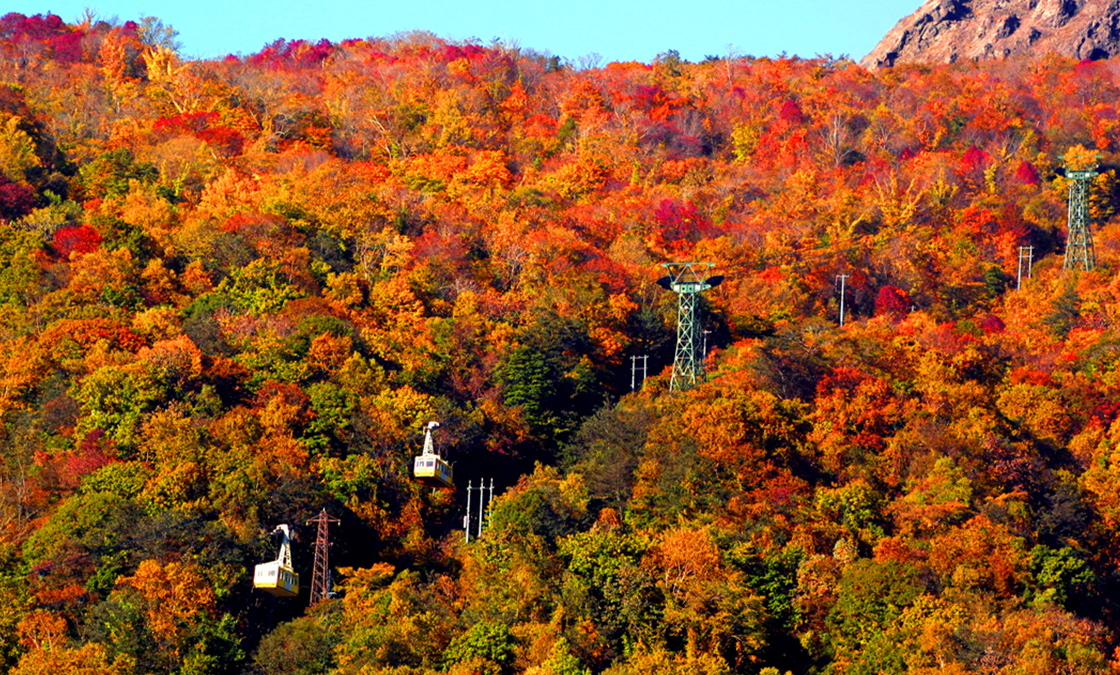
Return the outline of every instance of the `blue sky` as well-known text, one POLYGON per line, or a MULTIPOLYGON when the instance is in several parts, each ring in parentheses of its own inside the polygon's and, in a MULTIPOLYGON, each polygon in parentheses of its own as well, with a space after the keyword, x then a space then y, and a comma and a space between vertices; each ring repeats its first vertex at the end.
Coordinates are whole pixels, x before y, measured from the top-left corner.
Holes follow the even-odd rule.
POLYGON ((401 31, 424 30, 452 40, 477 39, 486 44, 495 39, 575 61, 588 54, 599 54, 603 61, 650 61, 659 53, 675 48, 684 59, 698 61, 709 55, 774 56, 781 53, 809 57, 827 54, 861 59, 898 20, 917 9, 923 0, 710 0, 692 3, 685 0, 566 0, 562 2, 511 0, 456 1, 452 0, 376 0, 358 3, 335 0, 307 0, 297 3, 280 0, 196 0, 190 3, 146 0, 47 0, 43 2, 9 1, 4 10, 26 14, 55 13, 68 22, 79 20, 88 6, 98 17, 127 21, 152 14, 178 30, 184 57, 204 58, 253 53, 276 38, 318 40, 386 36, 401 31))

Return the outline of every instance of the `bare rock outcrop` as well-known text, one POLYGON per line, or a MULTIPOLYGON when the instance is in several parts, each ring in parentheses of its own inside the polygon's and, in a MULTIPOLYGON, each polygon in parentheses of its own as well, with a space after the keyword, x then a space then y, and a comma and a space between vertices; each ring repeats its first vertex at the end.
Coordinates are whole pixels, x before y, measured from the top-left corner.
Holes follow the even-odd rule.
POLYGON ((875 69, 905 63, 950 63, 962 60, 994 59, 1051 52, 1078 59, 1101 59, 1120 54, 1120 0, 927 0, 916 12, 901 20, 861 62, 864 67, 875 69))

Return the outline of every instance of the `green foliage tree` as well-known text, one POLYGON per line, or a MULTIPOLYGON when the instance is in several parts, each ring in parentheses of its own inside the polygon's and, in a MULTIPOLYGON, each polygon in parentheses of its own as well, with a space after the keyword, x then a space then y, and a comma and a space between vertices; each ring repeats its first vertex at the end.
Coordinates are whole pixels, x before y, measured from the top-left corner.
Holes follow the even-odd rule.
POLYGON ((513 349, 495 371, 506 405, 519 409, 534 438, 546 444, 562 443, 570 437, 583 417, 593 412, 603 395, 595 368, 589 358, 590 345, 585 330, 573 322, 551 315, 546 315, 527 331, 523 344, 513 349))
POLYGON ((837 601, 829 615, 828 622, 833 631, 831 641, 836 658, 840 661, 849 662, 849 671, 861 673, 905 672, 905 655, 889 631, 903 610, 914 602, 926 589, 918 569, 907 563, 859 560, 852 563, 844 570, 837 588, 837 601))
POLYGON ((166 397, 165 385, 158 374, 140 364, 134 367, 106 366, 95 371, 82 381, 74 396, 82 408, 83 416, 79 422, 78 433, 83 434, 98 430, 104 431, 113 442, 120 457, 127 458, 135 451, 138 440, 137 435, 140 425, 146 414, 166 397))
POLYGON ((94 198, 103 198, 107 196, 123 197, 129 193, 129 182, 134 180, 143 183, 153 183, 160 177, 157 166, 147 162, 137 162, 132 152, 125 147, 104 153, 81 167, 80 172, 87 194, 94 198))
POLYGON ((279 626, 264 637, 254 653, 252 672, 261 675, 314 675, 329 671, 337 665, 335 649, 342 639, 339 611, 339 603, 327 603, 316 607, 312 616, 300 617, 279 626))
POLYGON ((470 664, 472 668, 480 669, 485 672, 506 672, 505 668, 511 661, 514 655, 514 638, 508 627, 504 623, 483 621, 473 625, 464 633, 452 640, 445 651, 443 659, 445 665, 452 668, 461 664, 470 664))

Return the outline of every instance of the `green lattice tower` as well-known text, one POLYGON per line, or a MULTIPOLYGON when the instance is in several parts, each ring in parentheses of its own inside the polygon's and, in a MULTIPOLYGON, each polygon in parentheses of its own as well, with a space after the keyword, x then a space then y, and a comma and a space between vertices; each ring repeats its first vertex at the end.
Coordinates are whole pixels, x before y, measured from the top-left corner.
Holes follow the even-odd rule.
POLYGON ((700 349, 699 342, 700 322, 697 313, 697 299, 700 291, 688 289, 687 284, 684 290, 673 289, 678 293, 677 341, 670 387, 673 392, 689 389, 704 380, 703 355, 699 353, 700 349))
POLYGON ((1070 179, 1068 217, 1068 233, 1064 269, 1073 269, 1092 270, 1095 265, 1095 256, 1091 232, 1088 195, 1088 182, 1099 173, 1094 169, 1085 170, 1066 170, 1066 177, 1070 179))
POLYGON ((707 278, 707 273, 715 263, 686 262, 662 264, 670 274, 657 281, 661 286, 678 294, 677 342, 670 385, 671 391, 683 391, 691 388, 705 379, 703 345, 701 323, 698 308, 698 300, 701 293, 716 286, 723 280, 721 276, 707 278))

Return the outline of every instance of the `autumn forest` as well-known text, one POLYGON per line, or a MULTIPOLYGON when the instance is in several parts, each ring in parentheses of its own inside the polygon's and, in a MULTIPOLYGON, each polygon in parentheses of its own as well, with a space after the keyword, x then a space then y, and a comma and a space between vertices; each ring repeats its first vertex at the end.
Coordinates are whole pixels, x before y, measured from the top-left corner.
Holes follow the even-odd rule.
POLYGON ((866 70, 846 58, 711 57, 695 64, 668 50, 650 63, 579 64, 505 43, 454 42, 419 32, 343 42, 279 40, 248 56, 189 61, 160 20, 66 23, 53 14, 0 17, 0 672, 28 674, 649 675, 1103 674, 1120 672, 1120 180, 1120 65, 1055 58, 866 70), (710 262, 725 281, 699 297, 707 380, 683 392, 670 389, 679 297, 657 285, 665 262, 710 262), (1101 165, 1087 190, 1097 265, 1064 270, 1070 183, 1062 168, 1101 165), (253 566, 276 558, 276 525, 289 524, 300 595, 282 599, 253 589, 253 566), (324 509, 330 516, 332 597, 309 603, 316 529, 307 523, 324 509), (436 450, 454 467, 455 488, 433 488, 413 480, 412 464, 434 419, 436 450), (464 537, 467 485, 494 485, 481 536, 464 537))

